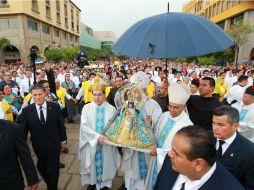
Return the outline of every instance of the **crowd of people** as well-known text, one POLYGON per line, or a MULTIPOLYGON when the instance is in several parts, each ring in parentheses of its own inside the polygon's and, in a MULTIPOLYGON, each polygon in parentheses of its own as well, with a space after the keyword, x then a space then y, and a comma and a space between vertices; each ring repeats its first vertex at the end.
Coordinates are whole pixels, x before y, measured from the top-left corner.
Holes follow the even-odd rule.
POLYGON ((25 189, 21 170, 19 164, 21 164, 30 189, 38 189, 38 176, 29 149, 25 143, 29 132, 33 148, 37 158, 37 169, 50 190, 56 190, 58 185, 59 168, 65 166, 60 161, 60 152, 68 153, 65 123, 73 123, 76 115, 80 116, 80 133, 78 154, 81 168, 81 181, 82 185, 88 184, 88 190, 99 189, 111 189, 114 177, 119 169, 124 173, 124 182, 119 190, 158 190, 233 189, 237 190, 244 189, 250 190, 254 189, 254 117, 254 68, 250 65, 229 65, 225 66, 207 65, 200 65, 193 63, 166 62, 161 60, 140 59, 130 59, 122 61, 106 60, 90 62, 89 66, 79 67, 76 62, 66 63, 62 62, 52 63, 46 61, 42 64, 37 64, 35 73, 29 66, 12 64, 0 64, 0 164, 3 169, 0 173, 0 189, 9 190, 25 189), (119 93, 130 84, 145 93, 145 98, 137 98, 134 102, 127 99, 129 108, 136 108, 138 116, 134 123, 138 127, 142 125, 138 117, 142 117, 154 136, 155 144, 145 152, 131 149, 125 146, 118 147, 108 143, 104 133, 112 121, 134 122, 122 117, 124 96, 119 93))

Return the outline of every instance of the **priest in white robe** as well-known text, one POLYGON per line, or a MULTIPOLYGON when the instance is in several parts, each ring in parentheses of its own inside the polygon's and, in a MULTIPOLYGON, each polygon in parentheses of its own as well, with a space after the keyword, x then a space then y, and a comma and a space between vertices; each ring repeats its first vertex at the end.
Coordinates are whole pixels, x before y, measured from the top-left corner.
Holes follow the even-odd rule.
POLYGON ((87 190, 97 189, 97 190, 101 189, 105 190, 111 188, 112 184, 112 181, 116 174, 117 170, 120 166, 121 159, 117 147, 111 145, 105 144, 103 134, 104 130, 116 112, 115 108, 105 101, 105 97, 104 93, 105 87, 103 81, 99 77, 95 77, 91 82, 93 97, 93 102, 85 105, 82 110, 80 131, 79 148, 78 152, 80 161, 81 171, 81 181, 82 185, 89 184, 87 190))
POLYGON ((240 124, 239 130, 242 134, 244 136, 247 138, 248 138, 254 142, 254 85, 250 86, 245 90, 243 97, 243 107, 242 105, 240 112, 239 110, 240 116, 240 120, 239 124, 240 124))
MULTIPOLYGON (((123 148, 123 155, 122 160, 121 169, 124 173, 125 186, 122 186, 121 189, 136 190, 144 190, 145 181, 147 176, 149 164, 150 164, 151 156, 148 154, 143 152, 132 150, 128 148, 123 148)), ((140 110, 140 112, 146 120, 151 126, 152 130, 156 125, 162 113, 161 107, 159 105, 155 100, 149 99, 148 99, 140 110)), ((131 83, 136 85, 138 88, 142 89, 146 89, 147 85, 148 85, 149 79, 145 73, 141 71, 139 71, 132 76, 130 80, 131 83)))
POLYGON ((191 94, 187 86, 184 84, 173 83, 175 84, 170 85, 168 90, 169 98, 169 105, 168 107, 169 111, 164 113, 160 119, 156 127, 156 131, 155 136, 157 143, 157 147, 152 147, 150 153, 153 157, 150 163, 148 174, 145 185, 145 190, 152 190, 155 184, 157 177, 162 165, 166 155, 170 151, 173 138, 177 131, 186 126, 193 125, 191 121, 185 111, 185 105, 191 94))

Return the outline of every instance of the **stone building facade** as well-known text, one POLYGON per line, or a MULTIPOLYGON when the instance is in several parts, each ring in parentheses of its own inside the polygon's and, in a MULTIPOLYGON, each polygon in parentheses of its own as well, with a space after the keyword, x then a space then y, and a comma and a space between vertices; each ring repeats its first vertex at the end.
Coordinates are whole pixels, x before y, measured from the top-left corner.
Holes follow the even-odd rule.
POLYGON ((12 48, 9 48, 0 50, 0 62, 14 62, 19 61, 26 62, 31 48, 33 47, 42 53, 48 48, 57 48, 64 47, 79 46, 80 28, 80 14, 81 10, 70 0, 33 0, 29 1, 25 0, 0 0, 0 37, 4 37, 11 41, 12 48))

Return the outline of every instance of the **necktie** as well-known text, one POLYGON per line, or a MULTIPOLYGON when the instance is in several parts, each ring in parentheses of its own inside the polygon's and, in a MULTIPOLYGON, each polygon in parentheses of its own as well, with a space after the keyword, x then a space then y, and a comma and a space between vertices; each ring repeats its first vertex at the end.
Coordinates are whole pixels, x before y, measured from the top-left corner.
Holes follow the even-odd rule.
POLYGON ((182 185, 180 190, 185 190, 185 181, 182 185))
POLYGON ((222 140, 219 140, 219 147, 217 151, 217 153, 218 161, 222 156, 222 145, 226 142, 222 140))
POLYGON ((29 88, 31 85, 30 78, 28 78, 29 88))
POLYGON ((45 120, 44 113, 43 115, 42 105, 40 108, 40 120, 43 125, 46 123, 45 120))

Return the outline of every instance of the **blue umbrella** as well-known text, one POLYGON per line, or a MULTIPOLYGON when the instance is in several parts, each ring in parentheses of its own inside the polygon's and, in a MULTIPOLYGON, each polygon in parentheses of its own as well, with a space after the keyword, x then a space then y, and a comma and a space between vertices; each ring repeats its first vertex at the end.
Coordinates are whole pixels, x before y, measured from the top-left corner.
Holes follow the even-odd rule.
POLYGON ((223 50, 234 44, 233 40, 218 26, 212 22, 200 16, 192 14, 182 13, 176 13, 170 12, 150 17, 149 17, 138 22, 128 29, 117 41, 112 48, 114 52, 124 55, 141 58, 164 58, 183 57, 203 55, 223 50))

